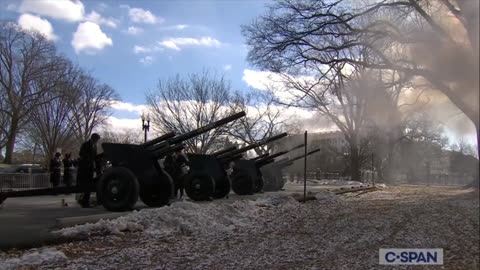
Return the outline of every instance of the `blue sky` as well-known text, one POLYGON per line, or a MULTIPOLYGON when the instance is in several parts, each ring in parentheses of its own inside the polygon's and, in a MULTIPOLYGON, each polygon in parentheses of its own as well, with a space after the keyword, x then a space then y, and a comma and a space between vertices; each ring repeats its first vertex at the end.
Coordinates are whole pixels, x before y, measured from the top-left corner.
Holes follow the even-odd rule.
MULTIPOLYGON (((264 0, 188 0, 170 1, 140 0, 134 1, 82 0, 3 0, 0 9, 0 19, 14 21, 24 28, 41 32, 55 43, 59 51, 90 72, 97 78, 113 87, 120 95, 123 101, 115 106, 109 123, 118 128, 140 128, 139 116, 144 109, 145 92, 154 89, 159 79, 164 79, 174 75, 200 72, 206 68, 224 75, 231 83, 233 89, 242 91, 251 88, 263 89, 268 81, 268 72, 255 71, 245 62, 247 50, 244 45, 245 41, 241 33, 241 25, 246 24, 267 11, 266 5, 271 2, 264 0)), ((463 115, 454 119, 446 119, 447 133, 452 140, 465 136, 470 142, 475 142, 472 126, 467 120, 467 130, 463 127, 466 119, 463 115)), ((311 112, 299 110, 294 112, 288 111, 304 119, 315 117, 311 112)), ((449 111, 457 110, 452 107, 449 111)))
MULTIPOLYGON (((88 70, 97 78, 113 87, 120 95, 123 101, 136 105, 143 104, 145 100, 145 92, 154 88, 158 80, 177 74, 184 74, 198 72, 205 68, 216 71, 230 80, 234 89, 239 90, 249 89, 247 83, 242 79, 244 71, 248 66, 245 60, 246 52, 240 26, 250 22, 257 16, 265 12, 267 1, 256 0, 178 1, 156 1, 152 0, 136 1, 74 1, 54 0, 49 3, 38 0, 24 1, 5 0, 2 6, 2 19, 12 20, 24 26, 44 33, 54 41, 59 51, 88 70), (82 28, 83 36, 76 39, 74 34, 82 28)), ((138 114, 124 110, 115 110, 114 116, 121 118, 137 118, 138 114)))

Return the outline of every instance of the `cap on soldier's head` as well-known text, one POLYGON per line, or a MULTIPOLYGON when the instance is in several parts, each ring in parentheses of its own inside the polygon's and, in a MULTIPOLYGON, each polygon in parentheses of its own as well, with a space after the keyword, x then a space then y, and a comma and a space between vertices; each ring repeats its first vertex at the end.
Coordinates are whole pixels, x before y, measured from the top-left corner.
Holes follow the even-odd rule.
POLYGON ((99 140, 100 139, 100 135, 96 133, 94 133, 91 135, 91 139, 95 140, 99 140))

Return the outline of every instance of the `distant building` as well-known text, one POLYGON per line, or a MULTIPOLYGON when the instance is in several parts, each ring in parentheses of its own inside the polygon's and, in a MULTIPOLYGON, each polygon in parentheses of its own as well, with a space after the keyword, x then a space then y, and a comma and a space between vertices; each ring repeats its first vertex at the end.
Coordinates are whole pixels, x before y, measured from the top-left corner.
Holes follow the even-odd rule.
MULTIPOLYGON (((345 165, 343 159, 343 155, 348 147, 348 144, 343 135, 341 131, 317 133, 308 133, 307 151, 309 151, 320 148, 320 152, 311 155, 307 157, 308 165, 308 171, 314 171, 341 174, 345 174, 345 165)), ((281 151, 285 151, 304 142, 304 134, 295 134, 281 140, 277 141, 272 144, 272 149, 273 153, 281 151)), ((296 162, 291 166, 287 167, 284 171, 288 173, 299 173, 303 172, 303 159, 296 162)), ((282 158, 292 158, 304 154, 304 147, 282 156, 282 158)))

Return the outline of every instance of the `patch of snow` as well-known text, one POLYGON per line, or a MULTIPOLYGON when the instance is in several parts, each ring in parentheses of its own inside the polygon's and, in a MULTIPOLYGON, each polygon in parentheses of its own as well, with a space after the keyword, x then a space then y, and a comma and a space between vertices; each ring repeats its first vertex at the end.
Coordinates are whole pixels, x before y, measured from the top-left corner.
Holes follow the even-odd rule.
POLYGON ((250 200, 236 200, 232 202, 224 203, 198 203, 183 201, 177 202, 165 207, 152 209, 145 209, 111 220, 101 220, 96 223, 80 225, 73 227, 63 229, 53 232, 62 236, 70 237, 102 235, 121 235, 125 232, 142 232, 151 236, 162 237, 174 233, 187 234, 213 234, 231 231, 240 227, 247 227, 255 224, 255 220, 261 212, 261 208, 265 206, 272 207, 291 207, 299 203, 289 196, 276 194, 270 194, 254 201, 250 200))
POLYGON ((336 179, 321 179, 323 180, 318 180, 317 183, 321 185, 331 185, 340 186, 347 185, 360 186, 364 185, 364 183, 357 181, 338 180, 336 179))
POLYGON ((39 250, 34 249, 24 254, 19 258, 13 258, 7 259, 2 262, 0 260, 0 269, 17 269, 23 266, 42 265, 48 263, 62 262, 68 259, 66 255, 62 252, 57 250, 54 248, 47 248, 39 250))
POLYGON ((387 186, 385 184, 381 183, 379 184, 375 184, 375 187, 380 188, 387 188, 387 186))
POLYGON ((315 198, 318 199, 316 200, 322 203, 328 203, 326 204, 337 203, 341 201, 341 200, 338 195, 330 191, 328 191, 324 190, 326 191, 321 191, 315 194, 315 198))

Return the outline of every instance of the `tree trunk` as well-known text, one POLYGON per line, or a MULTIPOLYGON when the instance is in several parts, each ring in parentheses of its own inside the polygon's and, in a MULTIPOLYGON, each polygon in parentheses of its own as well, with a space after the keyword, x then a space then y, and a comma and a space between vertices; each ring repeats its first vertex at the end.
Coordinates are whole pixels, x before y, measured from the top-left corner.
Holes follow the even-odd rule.
POLYGON ((11 120, 10 132, 9 133, 7 137, 6 148, 4 163, 9 164, 11 164, 13 160, 13 155, 16 138, 18 130, 18 126, 19 122, 18 118, 14 115, 11 120))
POLYGON ((360 164, 358 149, 357 147, 353 146, 352 148, 351 146, 350 161, 350 171, 352 179, 352 181, 361 181, 360 164))
POLYGON ((15 131, 12 127, 11 134, 8 136, 6 146, 6 151, 5 156, 4 163, 8 164, 12 164, 13 158, 14 147, 16 138, 16 129, 15 131))

